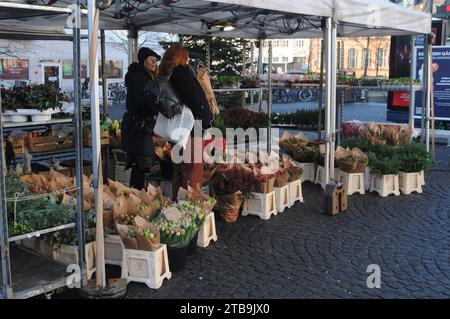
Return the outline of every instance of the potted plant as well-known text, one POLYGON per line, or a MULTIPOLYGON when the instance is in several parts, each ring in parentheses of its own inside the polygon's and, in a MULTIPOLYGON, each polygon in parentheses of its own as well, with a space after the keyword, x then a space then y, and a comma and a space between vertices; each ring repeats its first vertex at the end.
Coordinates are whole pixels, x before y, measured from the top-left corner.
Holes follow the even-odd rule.
POLYGON ((27 87, 15 86, 9 89, 2 90, 2 111, 6 116, 5 120, 9 120, 16 123, 24 122, 28 122, 28 115, 22 115, 18 114, 18 109, 24 108, 27 103, 27 87))
POLYGON ((398 155, 400 160, 399 175, 400 190, 405 194, 409 194, 414 191, 421 193, 424 182, 424 172, 429 170, 433 166, 433 161, 430 154, 428 153, 424 144, 416 143, 411 143, 411 144, 403 146, 399 149, 398 155))
POLYGON ((32 115, 32 121, 46 121, 51 119, 51 114, 58 111, 62 104, 66 99, 65 95, 59 89, 52 85, 48 84, 33 84, 35 85, 20 87, 15 87, 14 90, 18 90, 20 92, 16 92, 16 97, 17 101, 21 106, 17 105, 16 112, 26 115, 32 115))
POLYGON ((252 173, 237 166, 231 167, 222 167, 217 168, 216 172, 212 180, 211 184, 217 199, 217 208, 222 218, 227 222, 235 222, 239 215, 240 209, 244 199, 244 192, 246 195, 250 191, 254 190, 254 185, 252 179, 252 173))
POLYGON ((194 237, 205 217, 201 210, 201 208, 186 201, 182 201, 179 203, 164 207, 155 219, 154 223, 159 229, 161 238, 161 242, 167 245, 168 256, 170 268, 172 272, 176 272, 185 268, 186 262, 186 258, 188 251, 188 246, 190 242, 194 237))
POLYGON ((397 153, 394 147, 387 145, 378 145, 378 150, 373 151, 368 153, 370 171, 372 175, 372 178, 370 190, 378 192, 379 196, 385 197, 391 194, 398 196, 400 195, 399 190, 399 178, 398 174, 400 169, 400 161, 398 158, 397 153))

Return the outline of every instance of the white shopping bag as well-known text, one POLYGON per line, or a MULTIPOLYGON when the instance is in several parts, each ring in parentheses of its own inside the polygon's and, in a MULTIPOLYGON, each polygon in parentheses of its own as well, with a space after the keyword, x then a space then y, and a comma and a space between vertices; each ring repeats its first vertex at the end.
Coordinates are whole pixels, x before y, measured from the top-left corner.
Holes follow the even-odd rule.
POLYGON ((187 107, 183 105, 181 114, 176 115, 170 119, 166 118, 163 114, 159 113, 156 122, 154 129, 154 133, 171 142, 181 145, 185 150, 188 138, 189 139, 195 120, 191 110, 187 107))

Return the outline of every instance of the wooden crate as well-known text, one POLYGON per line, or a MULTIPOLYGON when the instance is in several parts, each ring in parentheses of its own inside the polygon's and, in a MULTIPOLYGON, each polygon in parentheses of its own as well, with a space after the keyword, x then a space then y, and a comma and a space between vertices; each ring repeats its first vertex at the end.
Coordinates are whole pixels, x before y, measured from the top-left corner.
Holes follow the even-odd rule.
POLYGON ((57 139, 56 135, 53 133, 49 136, 34 137, 32 136, 32 132, 28 132, 28 139, 27 143, 29 147, 29 151, 32 152, 41 152, 57 150, 58 146, 57 139))
MULTIPOLYGON (((105 145, 109 144, 109 132, 107 131, 101 131, 100 134, 100 139, 101 145, 105 145)), ((90 132, 84 136, 83 146, 90 147, 92 146, 92 133, 90 132)))
MULTIPOLYGON (((14 152, 16 156, 24 154, 25 147, 26 148, 28 148, 27 141, 27 139, 22 137, 17 137, 13 139, 12 143, 14 152)), ((6 142, 4 142, 3 145, 3 149, 6 149, 6 142)))

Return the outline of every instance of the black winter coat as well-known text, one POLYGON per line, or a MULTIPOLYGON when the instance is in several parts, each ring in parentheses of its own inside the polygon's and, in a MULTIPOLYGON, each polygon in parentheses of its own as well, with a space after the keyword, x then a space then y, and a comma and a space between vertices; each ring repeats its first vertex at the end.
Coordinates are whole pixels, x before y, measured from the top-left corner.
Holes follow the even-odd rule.
POLYGON ((209 106, 209 104, 204 91, 197 79, 196 75, 191 67, 187 65, 177 65, 174 69, 170 77, 170 82, 184 104, 190 108, 195 118, 202 121, 202 125, 203 129, 211 128, 214 117, 209 106))
POLYGON ((121 132, 121 148, 130 155, 147 156, 153 158, 155 157, 154 153, 153 134, 151 133, 146 134, 137 129, 133 122, 136 117, 143 118, 154 124, 153 116, 158 113, 155 108, 155 101, 149 96, 144 94, 144 89, 148 82, 153 80, 143 64, 135 62, 131 64, 125 77, 125 83, 127 90, 126 107, 127 111, 123 116, 121 132))

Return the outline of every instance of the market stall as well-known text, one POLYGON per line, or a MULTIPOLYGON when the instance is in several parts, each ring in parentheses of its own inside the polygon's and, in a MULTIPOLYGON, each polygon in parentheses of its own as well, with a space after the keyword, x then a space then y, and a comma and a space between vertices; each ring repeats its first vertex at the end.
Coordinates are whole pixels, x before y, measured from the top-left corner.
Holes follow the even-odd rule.
MULTIPOLYGON (((130 30, 130 54, 136 57, 137 45, 136 30, 144 30, 210 36, 234 37, 252 39, 324 37, 326 52, 326 93, 327 98, 325 118, 326 127, 324 169, 324 183, 334 176, 336 92, 336 36, 363 36, 378 35, 427 34, 431 33, 431 19, 429 15, 409 10, 382 0, 376 1, 359 0, 339 1, 324 0, 320 1, 303 0, 287 4, 276 1, 225 0, 214 1, 187 0, 174 2, 156 0, 134 5, 131 1, 120 2, 98 9, 95 1, 88 0, 88 21, 83 19, 81 25, 88 28, 90 53, 89 60, 91 83, 97 83, 98 77, 97 42, 99 29, 117 29, 130 30)), ((93 164, 93 182, 97 235, 97 286, 105 287, 104 265, 102 181, 100 150, 99 110, 98 105, 98 87, 94 84, 91 88, 91 108, 93 164)), ((65 22, 61 17, 56 16, 45 19, 25 18, 19 22, 37 27, 65 22)), ((268 87, 269 93, 268 113, 271 114, 271 81, 269 73, 268 87)), ((8 275, 2 266, 4 274, 4 290, 8 287, 8 275)), ((75 37, 79 36, 78 24, 75 23, 75 37)), ((14 25, 19 20, 11 19, 7 24, 14 25)), ((280 192, 286 186, 280 181, 280 192)), ((5 22, 0 22, 0 29, 5 28, 5 22)), ((74 11, 77 17, 79 7, 75 6, 74 11)), ((254 212, 251 207, 247 207, 246 212, 254 212)), ((266 177, 261 181, 267 183, 270 178, 266 177)), ((1 249, 7 249, 6 241, 1 249)))

